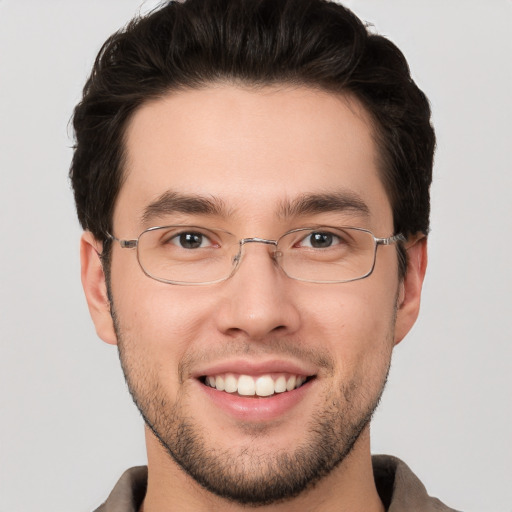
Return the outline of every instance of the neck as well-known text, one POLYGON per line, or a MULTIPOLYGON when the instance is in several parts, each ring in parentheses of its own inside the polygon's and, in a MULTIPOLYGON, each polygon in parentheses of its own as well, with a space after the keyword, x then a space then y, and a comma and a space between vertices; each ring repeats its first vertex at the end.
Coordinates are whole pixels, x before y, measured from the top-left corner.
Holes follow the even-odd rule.
MULTIPOLYGON (((369 428, 368 426, 358 439, 351 452, 339 466, 309 489, 307 489, 298 496, 284 502, 257 507, 259 512, 335 512, 384 512, 384 507, 379 498, 375 485, 370 453, 369 428)), ((150 431, 146 428, 146 439, 148 454, 148 485, 145 500, 139 512, 210 512, 214 511, 231 512, 246 512, 251 506, 234 503, 211 493, 200 486, 174 462, 150 431)))

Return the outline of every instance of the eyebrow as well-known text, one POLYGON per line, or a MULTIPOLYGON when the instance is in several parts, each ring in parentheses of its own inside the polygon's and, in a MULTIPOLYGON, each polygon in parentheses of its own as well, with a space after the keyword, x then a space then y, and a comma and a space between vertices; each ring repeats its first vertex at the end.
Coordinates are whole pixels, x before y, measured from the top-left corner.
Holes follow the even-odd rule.
MULTIPOLYGON (((278 207, 278 216, 282 218, 288 218, 314 214, 333 212, 346 212, 355 213, 366 217, 370 215, 369 208, 359 195, 351 191, 341 191, 332 193, 318 193, 304 194, 293 200, 283 200, 278 207)), ((178 213, 209 216, 217 216, 223 218, 227 218, 234 214, 234 210, 229 210, 220 198, 213 196, 190 195, 171 191, 166 191, 144 209, 141 218, 143 224, 147 223, 156 218, 178 213)))
POLYGON ((370 217, 370 211, 368 206, 359 195, 351 191, 340 191, 331 193, 323 193, 305 194, 291 201, 286 200, 281 203, 278 212, 280 216, 285 218, 304 215, 325 213, 332 212, 347 212, 358 214, 366 217, 370 217))
POLYGON ((197 195, 189 195, 171 191, 166 191, 155 200, 146 206, 141 216, 142 224, 146 223, 155 218, 177 213, 201 215, 207 215, 223 217, 228 217, 230 213, 222 200, 213 196, 208 197, 197 195))

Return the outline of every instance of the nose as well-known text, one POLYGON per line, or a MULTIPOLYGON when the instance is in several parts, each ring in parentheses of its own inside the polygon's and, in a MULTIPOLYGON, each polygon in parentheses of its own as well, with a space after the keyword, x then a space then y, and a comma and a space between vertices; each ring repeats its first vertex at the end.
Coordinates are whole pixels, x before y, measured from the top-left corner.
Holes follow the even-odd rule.
POLYGON ((224 282, 223 293, 223 299, 217 315, 217 325, 219 330, 228 335, 235 336, 242 336, 252 340, 262 340, 270 335, 280 333, 281 335, 294 333, 300 326, 300 315, 292 289, 295 285, 281 270, 274 259, 275 243, 258 239, 250 239, 251 243, 242 244, 241 260, 236 271, 232 277, 224 282))

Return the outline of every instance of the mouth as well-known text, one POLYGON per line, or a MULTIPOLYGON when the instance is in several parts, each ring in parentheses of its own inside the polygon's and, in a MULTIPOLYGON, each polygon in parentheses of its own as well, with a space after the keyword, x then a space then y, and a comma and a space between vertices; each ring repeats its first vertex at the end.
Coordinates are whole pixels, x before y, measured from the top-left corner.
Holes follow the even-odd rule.
POLYGON ((283 373, 272 373, 257 375, 253 375, 229 373, 223 373, 212 375, 204 375, 198 379, 204 385, 222 392, 237 396, 259 398, 267 398, 279 394, 284 394, 296 390, 316 377, 313 375, 306 375, 283 373))

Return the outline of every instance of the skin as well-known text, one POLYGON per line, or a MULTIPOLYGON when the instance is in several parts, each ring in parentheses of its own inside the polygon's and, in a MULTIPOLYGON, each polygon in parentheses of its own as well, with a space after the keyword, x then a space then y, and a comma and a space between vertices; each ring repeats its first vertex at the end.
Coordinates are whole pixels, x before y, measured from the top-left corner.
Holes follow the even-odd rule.
MULTIPOLYGON (((261 506, 260 510, 293 511, 383 511, 374 485, 371 463, 368 418, 383 390, 393 348, 407 334, 417 317, 426 265, 426 242, 420 235, 406 242, 409 260, 405 279, 399 280, 395 246, 379 247, 373 275, 365 279, 343 284, 311 284, 288 279, 269 257, 269 245, 248 244, 238 271, 227 281, 207 286, 175 286, 149 279, 140 269, 134 252, 113 244, 111 289, 117 326, 113 321, 98 253, 102 245, 87 231, 81 241, 82 281, 97 333, 105 342, 120 345, 122 364, 132 392, 146 418, 166 442, 179 443, 176 427, 184 417, 202 440, 202 448, 248 480, 264 479, 279 453, 293 456, 298 449, 318 441, 311 432, 319 418, 326 418, 339 434, 328 449, 341 457, 331 470, 294 497, 261 506), (254 364, 297 364, 315 376, 296 403, 275 417, 253 415, 244 420, 227 413, 206 394, 196 375, 216 365, 235 362, 254 364), (344 436, 350 428, 357 437, 353 445, 344 436)), ((344 223, 369 229, 379 238, 393 235, 392 209, 379 176, 379 160, 368 115, 355 99, 306 88, 272 87, 256 90, 223 84, 181 92, 144 104, 133 116, 126 133, 126 178, 116 202, 113 223, 115 237, 134 240, 147 227, 169 223, 210 224, 244 237, 277 238, 287 230, 310 225, 344 223), (220 198, 228 215, 194 214, 162 215, 141 221, 143 210, 166 191, 220 198), (368 207, 368 213, 330 211, 283 216, 278 207, 307 193, 326 193, 334 190, 358 196, 368 207)), ((237 511, 246 507, 205 490, 176 464, 150 428, 146 428, 149 476, 144 511, 237 511)))

